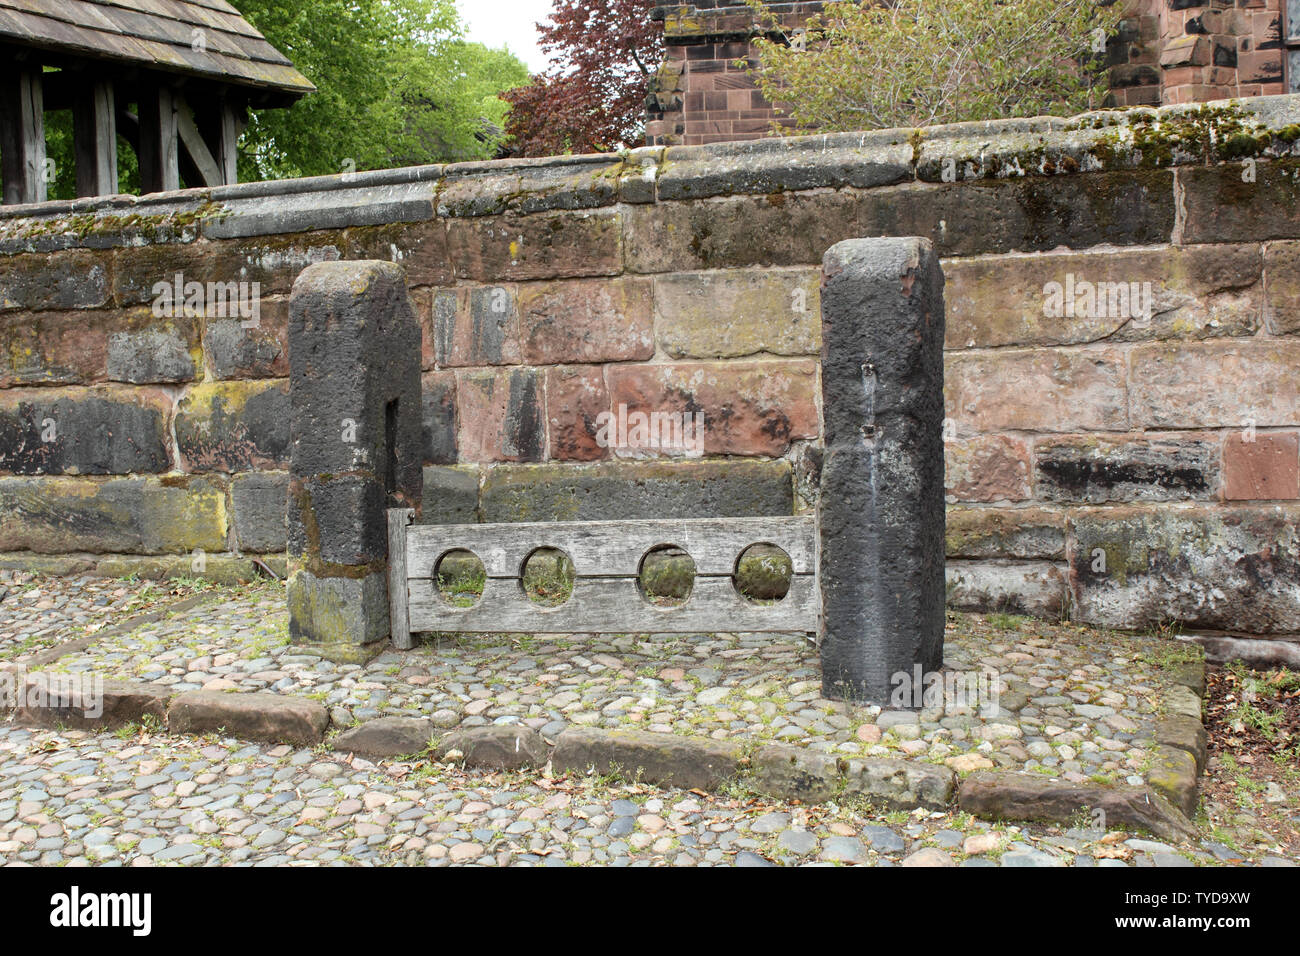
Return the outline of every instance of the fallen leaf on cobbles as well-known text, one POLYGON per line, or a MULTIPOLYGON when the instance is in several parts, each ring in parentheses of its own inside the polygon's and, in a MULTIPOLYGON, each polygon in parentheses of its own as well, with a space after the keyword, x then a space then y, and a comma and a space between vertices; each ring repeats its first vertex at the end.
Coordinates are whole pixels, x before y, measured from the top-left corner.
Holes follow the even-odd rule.
POLYGON ((1126 847, 1120 846, 1114 846, 1110 847, 1102 847, 1094 850, 1092 854, 1095 859, 1115 859, 1126 860, 1131 858, 1133 854, 1132 850, 1126 847))

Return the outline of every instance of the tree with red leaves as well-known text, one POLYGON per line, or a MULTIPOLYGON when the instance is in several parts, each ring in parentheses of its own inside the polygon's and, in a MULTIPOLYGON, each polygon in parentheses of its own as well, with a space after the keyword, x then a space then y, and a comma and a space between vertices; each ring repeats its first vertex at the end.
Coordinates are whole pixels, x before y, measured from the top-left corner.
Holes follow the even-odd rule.
POLYGON ((502 95, 512 106, 506 125, 512 151, 521 157, 610 151, 641 144, 649 82, 663 58, 662 28, 649 17, 659 0, 556 0, 549 22, 538 24, 542 49, 551 56, 551 68, 531 83, 502 95))

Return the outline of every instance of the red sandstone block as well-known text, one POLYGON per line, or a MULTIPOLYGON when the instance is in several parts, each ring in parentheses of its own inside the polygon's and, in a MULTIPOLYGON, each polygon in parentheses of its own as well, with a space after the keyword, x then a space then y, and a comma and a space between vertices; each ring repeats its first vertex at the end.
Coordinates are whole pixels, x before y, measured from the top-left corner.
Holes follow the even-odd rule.
POLYGON ((700 61, 691 61, 691 73, 710 73, 719 74, 725 72, 729 66, 729 61, 719 60, 704 60, 700 61))
POLYGON ((1135 428, 1178 428, 1221 427, 1238 429, 1280 427, 1300 425, 1300 341, 1255 340, 1227 345, 1217 343, 1155 344, 1135 347, 1129 355, 1133 424, 1135 428))
POLYGON ((729 128, 729 124, 725 125, 720 121, 687 120, 686 125, 686 134, 701 134, 705 135, 726 132, 729 128))
POLYGON ((654 355, 653 290, 651 280, 627 277, 615 280, 583 280, 527 285, 520 290, 521 331, 524 364, 546 365, 650 360, 654 355))
POLYGON ((1300 498, 1300 435, 1294 432, 1265 434, 1244 432, 1233 432, 1224 441, 1224 471, 1225 475, 1224 496, 1226 500, 1289 500, 1300 498))
POLYGON ((446 368, 520 364, 519 331, 519 316, 516 287, 500 285, 470 288, 440 289, 434 291, 424 334, 424 360, 427 368, 440 367, 446 368))
POLYGON ((950 502, 965 502, 1024 501, 1031 497, 1031 479, 1030 451, 1026 442, 1010 436, 988 435, 968 440, 949 441, 945 443, 947 497, 950 502))
POLYGON ((593 461, 607 459, 611 452, 598 441, 602 423, 601 415, 610 412, 610 397, 605 381, 605 369, 600 366, 570 366, 547 369, 546 374, 546 403, 549 438, 548 445, 549 459, 555 461, 593 461))
POLYGON ((544 425, 539 375, 535 369, 516 368, 486 371, 457 372, 458 444, 460 461, 466 463, 497 462, 537 462, 542 460, 544 451, 544 425))
POLYGON ((716 89, 729 91, 740 90, 751 90, 755 87, 752 77, 746 73, 732 72, 714 77, 714 85, 716 89))
POLYGON ((1095 350, 1036 350, 950 355, 947 361, 947 416, 954 420, 959 434, 1020 430, 1051 432, 1122 431, 1128 428, 1128 397, 1125 355, 1120 349, 1107 348, 1095 350))
POLYGON ((611 209, 581 214, 565 211, 524 216, 512 215, 474 219, 452 219, 448 226, 448 244, 458 277, 481 282, 618 275, 623 271, 622 230, 618 211, 611 209))
POLYGON ((1199 83, 1203 75, 1203 71, 1200 67, 1186 66, 1167 69, 1163 71, 1163 81, 1166 91, 1189 84, 1199 83))
POLYGON ((0 389, 19 385, 50 385, 91 384, 105 381, 107 376, 108 327, 119 313, 97 312, 87 315, 70 312, 56 313, 8 313, 0 318, 0 389))
POLYGON ((1269 4, 1269 12, 1258 12, 1253 14, 1251 18, 1251 28, 1257 47, 1265 43, 1281 40, 1282 35, 1280 11, 1276 5, 1276 0, 1269 4))
POLYGON ((1259 50, 1239 56, 1238 75, 1241 83, 1260 83, 1278 80, 1282 76, 1283 68, 1282 56, 1279 50, 1259 50))
POLYGON ((1160 64, 1167 67, 1190 66, 1202 66, 1211 63, 1211 45, 1207 37, 1200 36, 1181 36, 1167 43, 1160 57, 1160 64))
POLYGON ((817 409, 818 363, 808 360, 737 363, 688 363, 669 365, 612 366, 607 370, 611 404, 614 410, 625 404, 629 412, 704 414, 704 454, 774 457, 786 454, 792 441, 817 438, 821 420, 817 409))
POLYGON ((439 220, 350 228, 346 234, 346 258, 351 260, 374 259, 387 261, 393 258, 393 249, 400 250, 401 261, 407 273, 407 282, 410 287, 430 285, 449 285, 454 281, 448 253, 445 229, 439 220))

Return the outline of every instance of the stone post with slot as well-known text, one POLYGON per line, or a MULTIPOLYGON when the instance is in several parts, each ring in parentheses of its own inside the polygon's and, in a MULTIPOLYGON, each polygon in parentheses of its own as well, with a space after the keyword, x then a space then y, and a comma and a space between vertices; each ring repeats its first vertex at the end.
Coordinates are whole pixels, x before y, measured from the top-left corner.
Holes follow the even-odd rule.
POLYGON ((822 658, 824 696, 896 707, 921 707, 927 678, 942 668, 945 615, 945 539, 943 350, 945 318, 942 274, 937 256, 926 239, 882 238, 846 241, 835 246, 824 256, 822 379, 826 445, 819 500, 819 572, 823 603, 822 658))
POLYGON ((291 639, 335 660, 362 661, 378 653, 390 633, 387 582, 388 507, 419 511, 422 493, 421 331, 409 303, 404 269, 388 262, 327 262, 306 268, 294 284, 290 305, 291 476, 289 510, 289 598, 291 639))

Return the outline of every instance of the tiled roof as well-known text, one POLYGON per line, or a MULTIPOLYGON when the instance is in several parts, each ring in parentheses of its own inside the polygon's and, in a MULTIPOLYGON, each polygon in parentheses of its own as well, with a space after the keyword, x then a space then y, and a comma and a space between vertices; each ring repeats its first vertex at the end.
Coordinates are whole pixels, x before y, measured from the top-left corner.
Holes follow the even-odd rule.
POLYGON ((225 0, 0 0, 0 42, 39 48, 74 56, 118 61, 134 65, 274 91, 292 98, 315 90, 311 83, 225 0))

